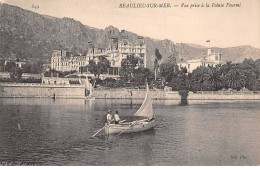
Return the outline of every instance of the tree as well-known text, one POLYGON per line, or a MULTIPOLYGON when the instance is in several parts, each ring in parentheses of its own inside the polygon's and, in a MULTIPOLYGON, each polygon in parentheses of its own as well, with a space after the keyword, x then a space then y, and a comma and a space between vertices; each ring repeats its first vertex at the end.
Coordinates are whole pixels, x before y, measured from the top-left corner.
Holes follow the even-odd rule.
POLYGON ((164 62, 160 65, 160 75, 162 78, 164 83, 165 82, 170 82, 175 74, 177 71, 178 73, 178 66, 174 63, 166 61, 164 62))
POLYGON ((12 69, 16 67, 15 63, 13 62, 7 62, 7 64, 5 66, 5 71, 11 72, 12 69))
POLYGON ((185 72, 185 70, 181 68, 181 70, 176 72, 173 77, 171 81, 168 83, 171 88, 172 86, 172 90, 176 91, 183 90, 187 90, 189 89, 188 84, 189 84, 188 81, 188 77, 185 72))
POLYGON ((99 79, 100 75, 108 72, 107 71, 107 70, 110 66, 109 61, 103 56, 102 56, 97 59, 99 60, 90 60, 89 62, 88 69, 93 75, 94 73, 95 78, 93 86, 95 87, 96 79, 99 79))
POLYGON ((157 77, 159 66, 160 65, 159 62, 162 58, 162 56, 157 48, 155 49, 155 53, 154 68, 155 76, 155 80, 157 80, 157 77))
POLYGON ((61 78, 65 77, 64 73, 60 71, 57 71, 53 69, 50 70, 44 73, 44 77, 61 77, 61 78))
POLYGON ((33 71, 31 69, 32 65, 27 63, 27 64, 22 65, 23 72, 26 73, 30 73, 33 71))
POLYGON ((40 74, 42 70, 43 66, 43 62, 41 61, 35 61, 37 62, 27 63, 23 65, 22 64, 22 69, 23 73, 29 73, 36 74, 40 74))
POLYGON ((206 74, 207 73, 209 68, 207 67, 199 67, 192 71, 189 81, 190 81, 190 90, 195 91, 199 91, 206 90, 208 89, 206 74))
POLYGON ((205 76, 206 76, 206 80, 214 89, 215 90, 219 90, 223 88, 221 75, 220 74, 219 70, 216 68, 212 68, 214 67, 210 68, 209 67, 208 71, 205 76))
POLYGON ((224 88, 231 88, 237 90, 244 88, 251 90, 260 90, 260 59, 255 61, 251 59, 245 59, 242 63, 232 64, 231 61, 223 65, 218 65, 214 67, 208 67, 202 66, 198 67, 191 73, 187 73, 187 69, 181 67, 181 70, 177 69, 178 71, 175 70, 175 73, 172 74, 172 68, 169 62, 163 62, 160 67, 160 71, 161 77, 166 79, 166 81, 170 80, 169 84, 172 88, 172 90, 182 90, 186 89, 194 91, 205 91, 220 90, 224 88))
POLYGON ((34 63, 33 62, 31 69, 31 73, 36 74, 40 74, 42 70, 43 66, 43 62, 42 61, 38 61, 34 63))
POLYGON ((244 72, 240 69, 239 65, 235 65, 237 66, 233 66, 229 71, 227 75, 225 80, 227 81, 228 87, 234 89, 239 90, 245 86, 245 77, 244 72))
POLYGON ((231 69, 232 65, 232 61, 228 61, 228 62, 220 67, 220 73, 222 76, 226 76, 229 70, 231 69))
POLYGON ((121 64, 121 68, 120 75, 123 80, 124 78, 124 81, 126 81, 130 82, 132 79, 134 75, 134 70, 135 70, 138 63, 138 59, 133 56, 135 55, 128 55, 127 58, 122 60, 121 64))
POLYGON ((17 82, 21 80, 22 70, 21 68, 16 67, 12 67, 10 73, 11 80, 17 82))
POLYGON ((257 80, 258 78, 259 80, 259 76, 260 72, 258 68, 257 67, 256 62, 255 62, 251 59, 244 59, 243 63, 241 64, 241 68, 243 71, 245 78, 245 88, 249 89, 250 90, 257 90, 257 88, 255 84, 258 83, 257 80))
POLYGON ((145 82, 150 83, 151 83, 152 79, 153 79, 153 75, 151 71, 147 68, 139 68, 134 70, 134 75, 132 79, 132 81, 134 84, 134 86, 143 86, 147 83, 145 82))
POLYGON ((168 56, 167 61, 168 62, 175 64, 176 64, 176 60, 175 53, 178 53, 176 52, 172 54, 173 55, 168 56))

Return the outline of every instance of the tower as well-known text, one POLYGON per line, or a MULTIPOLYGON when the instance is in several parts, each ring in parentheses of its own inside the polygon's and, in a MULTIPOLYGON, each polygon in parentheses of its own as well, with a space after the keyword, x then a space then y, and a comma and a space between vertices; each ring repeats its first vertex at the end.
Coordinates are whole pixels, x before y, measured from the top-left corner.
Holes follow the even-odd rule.
POLYGON ((207 56, 210 56, 212 52, 211 48, 208 48, 207 51, 207 56))

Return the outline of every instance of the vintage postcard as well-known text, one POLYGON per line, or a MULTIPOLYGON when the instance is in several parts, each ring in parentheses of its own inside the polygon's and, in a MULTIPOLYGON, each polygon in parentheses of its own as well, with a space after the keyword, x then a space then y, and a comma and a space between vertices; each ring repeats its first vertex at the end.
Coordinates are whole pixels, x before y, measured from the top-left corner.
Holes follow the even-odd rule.
POLYGON ((260 37, 260 0, 0 0, 0 166, 256 166, 260 164, 260 37))

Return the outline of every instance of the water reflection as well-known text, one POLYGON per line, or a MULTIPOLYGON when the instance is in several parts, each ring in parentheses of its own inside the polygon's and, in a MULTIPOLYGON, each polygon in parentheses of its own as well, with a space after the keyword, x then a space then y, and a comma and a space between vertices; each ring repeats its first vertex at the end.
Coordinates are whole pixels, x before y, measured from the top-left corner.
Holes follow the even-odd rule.
POLYGON ((179 105, 182 106, 187 106, 188 104, 188 103, 187 99, 181 99, 181 101, 179 105))

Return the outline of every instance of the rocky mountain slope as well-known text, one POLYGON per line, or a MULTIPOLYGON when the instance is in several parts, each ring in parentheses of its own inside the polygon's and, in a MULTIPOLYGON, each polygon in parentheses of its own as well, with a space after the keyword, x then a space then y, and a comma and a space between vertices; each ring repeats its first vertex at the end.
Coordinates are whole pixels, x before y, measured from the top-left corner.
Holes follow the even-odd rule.
MULTIPOLYGON (((40 59, 47 63, 50 62, 50 58, 53 50, 58 49, 68 49, 84 53, 90 48, 89 42, 91 41, 95 47, 105 47, 112 41, 111 38, 116 36, 120 38, 122 35, 122 31, 112 26, 107 27, 103 30, 84 25, 78 21, 70 18, 57 18, 39 14, 14 6, 9 5, 2 3, 0 6, 0 58, 13 58, 18 57, 33 60, 40 59)), ((155 49, 158 48, 164 59, 165 59, 171 55, 175 56, 177 60, 181 59, 194 59, 203 57, 206 53, 206 47, 194 44, 176 43, 169 40, 160 40, 152 39, 144 36, 147 47, 147 64, 149 68, 153 68, 154 54, 155 49)), ((250 46, 238 46, 240 47, 224 48, 213 48, 213 51, 219 51, 223 53, 223 60, 235 62, 240 62, 245 58, 251 58, 256 59, 260 58, 260 49, 257 49, 250 46)), ((131 32, 125 31, 123 36, 128 36, 130 42, 134 42, 139 35, 131 32)))

